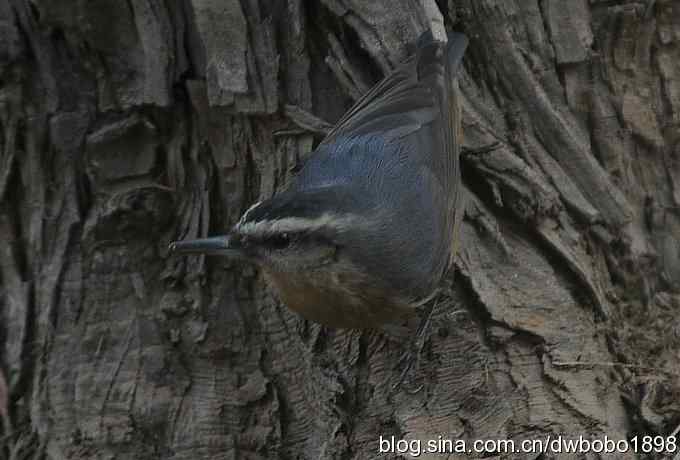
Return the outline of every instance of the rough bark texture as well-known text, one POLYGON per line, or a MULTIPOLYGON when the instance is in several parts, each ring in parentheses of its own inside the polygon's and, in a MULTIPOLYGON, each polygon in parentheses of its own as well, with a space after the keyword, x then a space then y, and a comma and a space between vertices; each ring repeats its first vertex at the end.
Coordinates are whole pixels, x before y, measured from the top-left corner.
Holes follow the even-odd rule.
POLYGON ((10 393, 6 415, 0 375, 0 458, 140 459, 377 458, 379 435, 422 440, 438 437, 527 439, 550 434, 627 437, 637 434, 671 434, 680 422, 680 321, 680 5, 677 1, 573 0, 259 0, 0 0, 0 362, 10 393), (444 25, 467 33, 472 40, 461 77, 466 145, 463 176, 470 194, 452 293, 440 304, 413 382, 397 392, 389 390, 399 376, 395 366, 404 347, 379 332, 333 331, 304 321, 277 302, 255 270, 221 260, 168 257, 168 241, 224 231, 256 199, 272 196, 299 166, 334 121, 381 76, 408 54, 410 43, 428 26, 442 33, 444 25), (490 152, 472 150, 495 142, 501 147, 490 152))

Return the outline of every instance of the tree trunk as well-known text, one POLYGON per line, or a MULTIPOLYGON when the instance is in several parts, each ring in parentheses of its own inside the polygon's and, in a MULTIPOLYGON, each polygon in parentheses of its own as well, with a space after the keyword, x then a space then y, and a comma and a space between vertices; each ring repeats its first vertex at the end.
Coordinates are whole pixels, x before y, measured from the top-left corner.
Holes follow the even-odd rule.
MULTIPOLYGON (((122 459, 395 458, 395 453, 379 453, 379 436, 425 442, 430 439, 543 439, 549 436, 630 439, 637 435, 671 435, 679 424, 680 270, 680 5, 677 1, 575 0, 251 0, 0 0, 0 362, 10 393, 5 414, 0 375, 0 459, 122 459), (407 56, 418 34, 429 27, 441 34, 445 26, 466 33, 471 39, 461 76, 466 151, 462 167, 469 198, 451 295, 440 303, 413 378, 394 392, 399 357, 406 346, 377 333, 327 329, 303 320, 280 303, 255 270, 221 259, 169 257, 168 242, 223 232, 254 202, 278 191, 343 112, 379 78, 407 56)), ((546 454, 544 458, 575 458, 574 454, 546 454)), ((521 453, 508 458, 537 458, 537 454, 521 453)), ((637 458, 631 451, 615 458, 637 458)))

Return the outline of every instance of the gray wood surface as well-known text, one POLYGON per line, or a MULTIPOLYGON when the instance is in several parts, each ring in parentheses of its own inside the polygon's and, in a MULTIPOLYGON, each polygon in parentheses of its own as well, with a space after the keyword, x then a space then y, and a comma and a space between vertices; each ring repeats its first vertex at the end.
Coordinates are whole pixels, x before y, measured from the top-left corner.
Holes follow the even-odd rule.
MULTIPOLYGON (((637 434, 668 435, 680 424, 680 49, 680 3, 676 1, 558 0, 91 0, 0 0, 0 375, 0 459, 366 459, 395 457, 377 454, 379 435, 424 441, 431 438, 526 439, 554 435, 624 438, 637 434), (390 391, 398 376, 397 361, 406 344, 379 332, 331 330, 305 321, 281 305, 254 269, 217 259, 169 257, 169 241, 225 231, 251 203, 279 191, 341 114, 380 77, 408 55, 411 43, 427 26, 441 34, 445 26, 466 33, 471 40, 461 75, 465 145, 463 172, 468 201, 453 285, 433 320, 419 367, 401 391, 390 391), (497 150, 476 151, 498 141, 497 150)), ((534 453, 493 458, 538 458, 534 453)))

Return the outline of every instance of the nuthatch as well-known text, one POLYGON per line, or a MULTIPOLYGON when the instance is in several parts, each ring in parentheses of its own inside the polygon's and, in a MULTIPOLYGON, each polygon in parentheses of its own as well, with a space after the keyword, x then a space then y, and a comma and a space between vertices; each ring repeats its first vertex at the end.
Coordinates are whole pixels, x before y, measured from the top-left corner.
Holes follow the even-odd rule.
POLYGON ((459 165, 460 135, 460 108, 456 75, 468 42, 464 34, 450 34, 448 44, 434 40, 430 31, 419 37, 416 53, 374 87, 349 110, 318 147, 284 192, 250 207, 227 235, 172 243, 170 248, 176 252, 214 254, 244 259, 259 265, 286 305, 306 318, 328 326, 347 328, 369 328, 395 322, 410 314, 434 294, 455 253, 464 204, 459 165))

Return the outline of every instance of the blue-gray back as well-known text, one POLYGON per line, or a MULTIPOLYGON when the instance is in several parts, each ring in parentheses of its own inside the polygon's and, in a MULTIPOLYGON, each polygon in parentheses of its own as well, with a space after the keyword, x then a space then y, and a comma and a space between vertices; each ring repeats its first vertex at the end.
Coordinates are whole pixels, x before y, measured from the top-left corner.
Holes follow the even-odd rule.
POLYGON ((418 297, 430 291, 450 262, 463 209, 459 167, 460 115, 455 76, 467 44, 467 38, 460 34, 451 34, 448 46, 433 40, 429 32, 420 37, 416 53, 364 96, 340 121, 310 158, 292 185, 292 190, 312 192, 323 190, 333 190, 339 212, 351 211, 362 214, 375 231, 358 228, 351 240, 356 247, 350 248, 367 268, 383 274, 409 296, 418 297))

